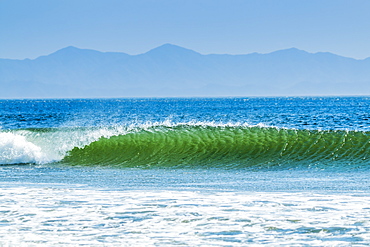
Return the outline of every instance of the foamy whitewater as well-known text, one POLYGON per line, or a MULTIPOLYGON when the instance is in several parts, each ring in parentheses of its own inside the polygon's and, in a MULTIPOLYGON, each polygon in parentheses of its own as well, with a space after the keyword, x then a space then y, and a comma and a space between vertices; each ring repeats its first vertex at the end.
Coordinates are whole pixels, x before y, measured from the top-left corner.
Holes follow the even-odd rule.
POLYGON ((370 134, 370 97, 341 97, 287 98, 208 98, 131 99, 19 100, 0 100, 0 246, 197 246, 364 246, 370 244, 369 170, 370 134))

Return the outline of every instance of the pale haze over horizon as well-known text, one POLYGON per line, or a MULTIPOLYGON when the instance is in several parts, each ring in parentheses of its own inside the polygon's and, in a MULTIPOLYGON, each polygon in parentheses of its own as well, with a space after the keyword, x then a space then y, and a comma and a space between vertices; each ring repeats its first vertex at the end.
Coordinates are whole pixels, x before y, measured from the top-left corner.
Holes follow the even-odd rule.
POLYGON ((170 43, 191 49, 203 54, 246 54, 255 52, 264 53, 294 47, 310 52, 329 52, 348 57, 359 59, 370 57, 370 0, 354 0, 350 1, 336 0, 317 1, 277 0, 224 0, 219 1, 209 0, 139 0, 131 1, 109 0, 66 0, 60 1, 38 0, 0 0, 0 58, 23 59, 46 55, 67 46, 106 51, 124 52, 130 54, 139 54, 166 43, 170 43))

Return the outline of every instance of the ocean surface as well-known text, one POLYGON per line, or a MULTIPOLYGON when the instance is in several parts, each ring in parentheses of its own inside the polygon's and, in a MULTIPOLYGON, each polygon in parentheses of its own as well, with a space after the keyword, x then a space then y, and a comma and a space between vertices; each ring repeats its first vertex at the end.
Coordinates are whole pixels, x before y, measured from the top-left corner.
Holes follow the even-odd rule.
POLYGON ((0 100, 0 246, 261 246, 370 246, 370 97, 273 97, 267 98, 171 98, 28 100, 0 100))

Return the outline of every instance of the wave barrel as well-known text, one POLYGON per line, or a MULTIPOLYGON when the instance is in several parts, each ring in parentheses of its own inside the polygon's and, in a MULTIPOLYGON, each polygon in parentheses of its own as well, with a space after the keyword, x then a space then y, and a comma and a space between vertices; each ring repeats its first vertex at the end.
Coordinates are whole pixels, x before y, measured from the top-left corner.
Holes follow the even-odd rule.
POLYGON ((290 167, 320 165, 365 165, 370 151, 370 138, 368 132, 344 131, 330 131, 283 129, 275 128, 235 126, 231 127, 209 126, 198 126, 180 125, 171 127, 157 126, 107 138, 103 137, 83 147, 72 149, 61 162, 73 165, 102 165, 128 167, 193 167, 209 168, 214 167, 233 168, 258 167, 270 167, 277 166, 290 167))

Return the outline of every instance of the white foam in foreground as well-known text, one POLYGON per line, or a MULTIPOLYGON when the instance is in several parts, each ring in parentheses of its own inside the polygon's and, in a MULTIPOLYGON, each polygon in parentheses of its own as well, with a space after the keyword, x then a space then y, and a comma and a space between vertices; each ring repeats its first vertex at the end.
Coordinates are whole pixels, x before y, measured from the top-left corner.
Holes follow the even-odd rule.
POLYGON ((263 245, 274 246, 339 246, 366 245, 370 243, 370 220, 369 195, 363 194, 353 195, 333 194, 254 192, 237 192, 157 191, 148 190, 124 191, 101 191, 93 189, 49 188, 20 187, 0 188, 0 246, 178 246, 259 246, 263 245))

